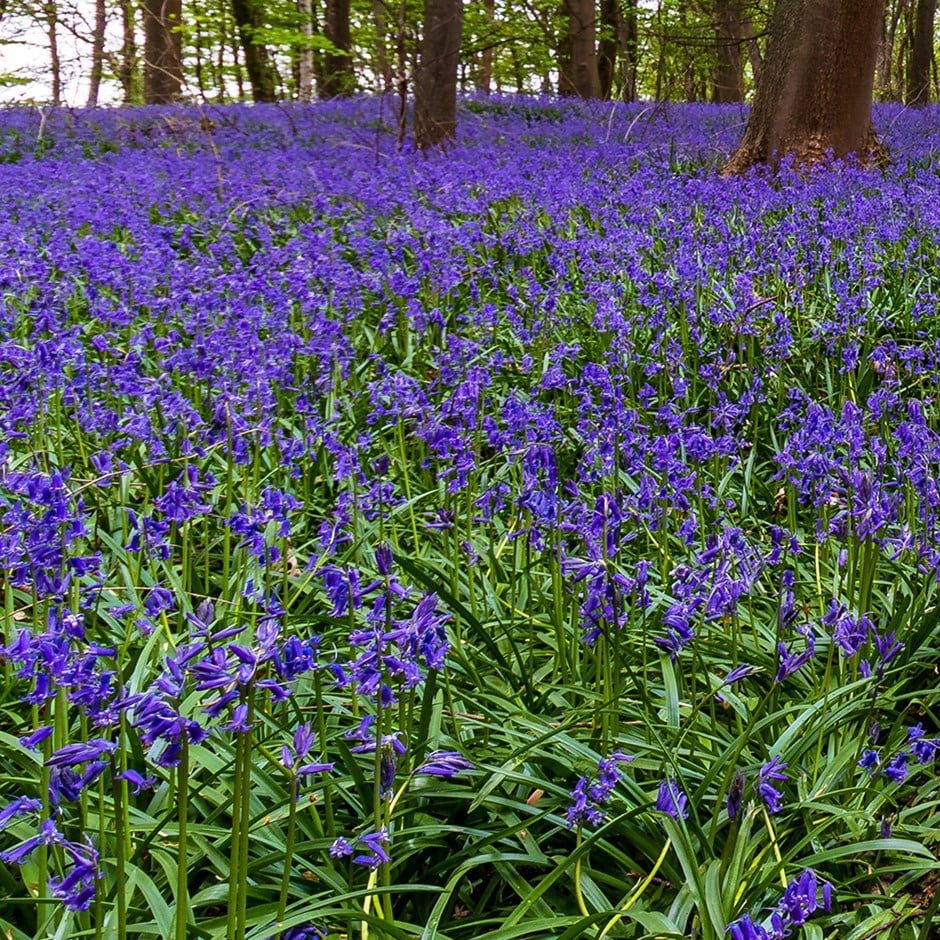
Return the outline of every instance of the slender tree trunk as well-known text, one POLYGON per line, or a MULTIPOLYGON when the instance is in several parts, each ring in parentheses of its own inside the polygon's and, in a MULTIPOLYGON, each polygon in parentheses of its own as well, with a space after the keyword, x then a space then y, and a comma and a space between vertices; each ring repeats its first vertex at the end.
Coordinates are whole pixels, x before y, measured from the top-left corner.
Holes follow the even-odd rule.
POLYGON ((907 105, 920 106, 928 104, 930 100, 931 84, 931 69, 933 58, 934 20, 938 0, 918 0, 915 15, 913 38, 905 101, 907 105))
POLYGON ((267 48, 259 39, 259 35, 264 25, 263 7, 259 0, 232 0, 232 11, 238 30, 245 66, 252 92, 252 97, 255 102, 272 102, 276 100, 275 76, 267 48))
POLYGON ((489 31, 495 19, 495 0, 482 0, 486 23, 488 28, 487 33, 484 37, 485 46, 479 54, 478 65, 475 78, 475 89, 488 95, 491 90, 493 71, 494 49, 490 42, 489 31))
POLYGON ((463 0, 424 0, 424 24, 419 61, 415 82, 415 139, 418 149, 426 149, 445 144, 456 135, 456 114, 457 80, 462 26, 463 0))
POLYGON ((212 62, 211 58, 206 59, 207 45, 204 41, 202 16, 196 15, 193 19, 194 33, 195 75, 196 85, 200 102, 206 103, 208 99, 206 81, 207 61, 211 73, 212 62))
POLYGON ((396 86, 399 98, 397 146, 400 150, 404 145, 407 127, 407 109, 409 77, 406 27, 407 21, 407 0, 399 0, 396 19, 396 86))
POLYGON ((182 8, 181 0, 146 0, 143 11, 145 46, 144 79, 144 102, 148 104, 168 104, 179 100, 182 86, 181 41, 180 25, 182 8))
POLYGON ((104 61, 105 34, 107 23, 107 13, 105 0, 95 0, 95 15, 92 46, 92 57, 87 104, 88 108, 97 106, 103 72, 104 61))
POLYGON ((517 47, 513 45, 510 50, 510 54, 514 79, 516 93, 524 93, 526 86, 526 74, 524 66, 517 47))
POLYGON ((743 172, 756 163, 775 163, 786 155, 792 155, 795 165, 806 166, 855 153, 864 163, 884 156, 872 123, 871 107, 874 72, 880 38, 884 0, 778 0, 771 24, 771 35, 766 62, 744 137, 723 170, 725 175, 743 172))
POLYGON ((715 0, 712 19, 715 32, 716 52, 716 60, 712 83, 712 98, 715 103, 730 103, 743 101, 745 93, 744 82, 744 64, 742 54, 742 46, 744 38, 743 19, 743 10, 740 0, 715 0))
POLYGON ((567 36, 570 59, 567 69, 561 72, 559 79, 559 90, 561 94, 576 95, 586 99, 601 97, 601 88, 596 49, 596 13, 594 0, 564 0, 563 9, 565 13, 568 27, 567 36))
POLYGON ((350 0, 326 0, 325 13, 324 35, 339 51, 335 53, 327 52, 324 58, 324 68, 323 83, 320 90, 322 98, 330 98, 350 94, 354 89, 354 77, 350 53, 351 49, 350 20, 350 0))
POLYGON ((896 99, 902 100, 907 84, 907 78, 914 33, 914 0, 901 0, 899 5, 902 22, 899 23, 900 28, 900 39, 895 38, 895 80, 894 87, 896 99))
POLYGON ((882 101, 890 100, 892 47, 891 46, 891 32, 889 28, 890 15, 887 9, 882 19, 881 39, 876 67, 874 91, 877 98, 882 101))
POLYGON ((634 102, 637 98, 639 56, 637 0, 627 0, 622 7, 622 17, 624 26, 623 71, 623 86, 620 98, 626 102, 634 102))
POLYGON ((125 0, 121 3, 122 23, 122 44, 119 69, 119 79, 122 89, 124 104, 132 104, 135 100, 135 90, 137 67, 137 49, 135 29, 134 0, 125 0))
MULTIPOLYGON (((558 75, 558 94, 563 95, 574 95, 574 80, 572 72, 572 41, 571 32, 568 26, 568 13, 566 5, 563 3, 560 9, 565 25, 563 30, 557 36, 556 63, 558 75)), ((510 47, 511 54, 515 54, 516 51, 514 45, 510 47)))
POLYGON ((314 69, 313 49, 311 43, 313 32, 313 12, 311 0, 298 0, 298 11, 300 19, 300 28, 305 41, 300 50, 298 68, 298 97, 301 102, 308 103, 312 100, 314 69))
POLYGON ((620 0, 600 0, 600 13, 601 33, 597 49, 597 68, 600 86, 600 97, 610 99, 619 63, 626 50, 627 32, 620 0))
POLYGON ((376 70, 380 85, 380 90, 383 94, 392 91, 394 87, 394 74, 388 48, 388 12, 384 0, 372 0, 372 9, 373 21, 376 32, 376 70))
POLYGON ((57 106, 61 104, 62 98, 61 63, 58 42, 58 33, 57 29, 58 21, 56 3, 51 0, 44 7, 47 35, 49 45, 52 100, 53 105, 57 106))
POLYGON ((750 16, 744 14, 742 18, 742 34, 745 40, 748 59, 751 67, 752 76, 755 86, 760 85, 763 68, 763 59, 760 46, 750 16))

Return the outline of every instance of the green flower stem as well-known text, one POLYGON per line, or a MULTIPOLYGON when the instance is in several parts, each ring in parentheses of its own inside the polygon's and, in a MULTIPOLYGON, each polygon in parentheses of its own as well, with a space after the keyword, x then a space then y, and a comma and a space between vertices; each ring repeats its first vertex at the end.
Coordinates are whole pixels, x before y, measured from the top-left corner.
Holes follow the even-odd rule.
MULTIPOLYGON (((321 761, 326 762, 328 757, 327 748, 326 708, 323 695, 320 669, 316 669, 313 676, 316 710, 317 736, 321 761)), ((335 829, 333 809, 332 787, 328 774, 323 786, 324 811, 326 826, 326 832, 331 839, 335 838, 336 833, 335 829)))
POLYGON ((125 840, 127 836, 127 828, 125 824, 126 810, 125 794, 127 785, 125 781, 116 777, 117 767, 112 766, 112 796, 114 812, 115 874, 116 881, 115 892, 117 911, 117 936, 122 937, 127 936, 127 909, 125 865, 125 840))
POLYGON ((240 855, 242 844, 240 836, 242 824, 241 812, 242 804, 242 790, 244 782, 241 770, 243 763, 244 735, 238 734, 235 741, 235 753, 233 767, 232 820, 232 832, 229 863, 229 902, 227 914, 226 936, 227 940, 235 940, 237 933, 237 924, 239 883, 238 876, 240 868, 240 855))
MULTIPOLYGON (((239 851, 238 888, 237 898, 238 912, 238 940, 245 936, 247 917, 248 850, 250 827, 250 810, 252 759, 252 734, 250 730, 240 736, 244 738, 242 754, 244 761, 239 773, 242 777, 239 839, 241 844, 239 851)), ((253 694, 249 693, 247 722, 250 729, 254 714, 254 705, 253 694)))
MULTIPOLYGON (((177 770, 178 846, 175 926, 175 940, 185 940, 187 933, 187 923, 189 907, 188 885, 187 828, 189 773, 188 739, 185 732, 181 738, 180 760, 177 770)), ((119 931, 119 936, 126 935, 119 931)))
POLYGON ((289 804, 285 853, 277 913, 276 922, 278 926, 278 937, 281 933, 280 926, 284 920, 289 892, 296 833, 296 811, 298 795, 298 783, 296 775, 293 770, 289 770, 289 804))
POLYGON ((781 885, 784 891, 787 889, 787 879, 784 867, 783 859, 775 833, 774 828, 767 810, 766 806, 761 806, 762 815, 769 837, 778 869, 781 885))
MULTIPOLYGON (((585 918, 590 916, 584 899, 581 884, 581 869, 582 857, 579 853, 575 863, 574 876, 574 886, 576 899, 579 911, 585 918)), ((579 825, 577 832, 576 843, 576 851, 580 848, 582 841, 582 829, 579 825)))
POLYGON ((595 940, 602 940, 618 922, 640 898, 653 880, 664 862, 673 841, 668 837, 661 851, 651 870, 645 878, 630 895, 625 903, 621 906, 617 912, 608 922, 595 940))

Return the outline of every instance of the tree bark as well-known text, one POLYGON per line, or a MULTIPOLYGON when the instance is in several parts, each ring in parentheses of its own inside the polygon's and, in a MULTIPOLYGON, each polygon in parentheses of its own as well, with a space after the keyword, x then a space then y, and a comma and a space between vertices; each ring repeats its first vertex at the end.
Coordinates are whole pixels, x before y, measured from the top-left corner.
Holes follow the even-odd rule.
POLYGON ((314 62, 313 49, 310 43, 313 35, 313 13, 311 0, 298 0, 298 12, 300 20, 300 29, 305 41, 299 50, 298 69, 298 97, 301 102, 309 103, 312 98, 314 71, 314 62))
POLYGON ((742 46, 744 39, 742 0, 715 0, 712 19, 715 32, 716 54, 715 67, 712 79, 712 98, 715 103, 731 103, 743 101, 745 96, 744 77, 744 64, 742 54, 742 46))
POLYGON ((415 141, 419 150, 443 145, 455 137, 457 84, 463 9, 462 0, 424 0, 424 29, 421 42, 420 57, 415 82, 415 141))
POLYGON ((52 105, 60 106, 62 99, 62 89, 61 64, 58 42, 58 22, 57 9, 54 0, 51 0, 45 4, 44 10, 46 21, 47 36, 49 45, 51 77, 52 105))
POLYGON ((596 46, 596 13, 594 0, 564 0, 563 9, 567 19, 567 49, 570 60, 559 76, 559 93, 565 95, 575 95, 587 99, 601 97, 601 89, 596 46))
POLYGON ((632 102, 637 99, 638 87, 639 47, 637 0, 627 0, 622 9, 622 16, 624 28, 623 69, 623 86, 621 90, 621 99, 626 102, 632 102))
POLYGON ((259 0, 232 0, 232 12, 237 27, 247 73, 252 92, 252 97, 255 102, 275 102, 276 92, 274 72, 266 46, 258 38, 264 24, 263 8, 259 0))
POLYGON ((92 46, 92 59, 87 102, 88 108, 97 106, 104 65, 105 34, 107 23, 107 13, 105 0, 95 0, 95 16, 92 46))
POLYGON ((119 69, 119 78, 122 88, 124 104, 132 104, 135 99, 135 79, 137 71, 137 50, 134 11, 134 0, 123 0, 121 5, 122 19, 122 45, 119 69))
POLYGON ((760 85, 763 68, 763 58, 758 40, 756 36, 753 23, 749 15, 744 14, 742 21, 743 36, 745 40, 748 59, 751 66, 752 77, 755 86, 760 85))
POLYGON ((929 104, 931 87, 931 71, 933 56, 934 22, 937 4, 937 0, 918 0, 916 10, 910 62, 905 100, 906 105, 921 106, 929 104))
POLYGON ((872 124, 871 107, 874 73, 880 39, 884 0, 778 0, 772 20, 768 53, 744 137, 723 169, 724 176, 743 172, 755 164, 768 163, 774 166, 785 156, 791 156, 795 166, 804 167, 853 154, 864 164, 885 156, 872 124))
POLYGON ((385 4, 385 0, 372 0, 372 9, 373 21, 376 32, 376 70, 381 93, 390 93, 394 88, 394 74, 388 46, 388 11, 385 4))
POLYGON ((338 51, 325 53, 323 80, 320 91, 321 97, 331 98, 349 94, 354 90, 354 77, 350 53, 351 49, 350 20, 350 0, 326 0, 324 20, 324 35, 338 51))
POLYGON ((485 37, 486 45, 479 53, 478 66, 475 76, 475 89, 485 94, 490 94, 493 74, 494 48, 490 43, 489 33, 495 18, 495 0, 483 0, 483 8, 488 29, 485 37))
POLYGON ((621 6, 620 0, 600 0, 600 11, 601 33, 597 48, 597 66, 600 88, 600 97, 610 99, 615 81, 618 65, 626 50, 626 25, 621 6))
POLYGON ((181 0, 146 0, 143 10, 145 50, 144 73, 144 103, 149 104, 168 104, 179 100, 182 87, 181 42, 180 24, 182 8, 181 0))

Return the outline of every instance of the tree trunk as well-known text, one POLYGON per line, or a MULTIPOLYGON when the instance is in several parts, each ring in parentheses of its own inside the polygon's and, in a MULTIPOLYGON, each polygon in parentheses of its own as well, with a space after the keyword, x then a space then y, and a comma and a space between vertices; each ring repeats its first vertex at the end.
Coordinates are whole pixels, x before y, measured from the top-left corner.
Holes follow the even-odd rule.
POLYGON ((910 62, 914 31, 914 0, 900 0, 899 9, 901 20, 898 24, 900 28, 900 37, 896 29, 895 35, 894 54, 895 76, 894 87, 896 100, 902 100, 907 86, 908 67, 910 62))
POLYGON ((146 0, 143 10, 145 50, 144 73, 144 103, 149 104, 168 104, 179 100, 182 86, 181 41, 180 25, 182 0, 146 0))
POLYGON ((570 58, 566 69, 559 75, 559 93, 579 96, 586 99, 601 97, 601 87, 596 46, 596 16, 594 0, 565 0, 563 7, 567 20, 567 47, 570 58))
POLYGON ((905 103, 914 106, 922 106, 929 103, 931 87, 931 70, 933 55, 934 21, 938 0, 918 0, 917 4, 905 103))
POLYGON ((137 98, 137 44, 135 26, 135 17, 134 0, 125 0, 121 3, 122 21, 122 44, 118 77, 122 87, 124 104, 133 104, 137 98))
POLYGON ((418 149, 426 149, 444 144, 455 137, 456 122, 457 77, 462 29, 463 0, 424 0, 424 29, 421 43, 420 56, 415 82, 415 139, 418 149))
POLYGON ((475 89, 485 94, 490 94, 493 74, 494 48, 491 44, 490 32, 495 18, 495 0, 483 0, 483 8, 488 29, 484 37, 485 46, 479 53, 478 67, 475 77, 475 89))
POLYGON ((324 68, 323 81, 320 91, 321 97, 331 98, 349 94, 354 90, 354 77, 350 53, 351 49, 350 20, 350 0, 326 0, 325 11, 324 35, 338 51, 334 53, 328 52, 324 57, 324 68))
POLYGON ((807 166, 855 153, 864 164, 884 156, 872 123, 871 108, 874 73, 880 38, 884 0, 778 0, 772 20, 768 53, 744 137, 723 169, 724 176, 739 173, 760 162, 774 165, 789 154, 796 166, 807 166))
POLYGON ((748 59, 751 66, 752 77, 755 86, 760 86, 763 67, 763 59, 759 42, 755 34, 753 23, 749 15, 744 14, 742 18, 742 34, 745 40, 748 59))
POLYGON ((715 103, 731 103, 743 101, 745 96, 744 77, 744 64, 742 54, 742 46, 744 38, 742 0, 715 0, 712 19, 715 32, 716 58, 712 81, 712 98, 715 103))
POLYGON ((601 33, 597 50, 597 68, 600 86, 600 96, 605 99, 609 99, 614 85, 619 62, 626 50, 626 25, 619 0, 600 0, 600 11, 601 33))
POLYGON ((313 19, 312 0, 298 0, 298 11, 300 19, 300 29, 305 41, 299 50, 298 73, 298 97, 301 102, 309 103, 312 98, 314 67, 313 49, 311 42, 313 34, 313 19))
POLYGON ((623 86, 621 92, 621 99, 626 102, 634 102, 637 98, 639 52, 637 0, 627 0, 621 9, 624 29, 623 65, 623 86))
POLYGON ((58 107, 61 103, 62 95, 61 63, 58 44, 58 33, 57 28, 58 22, 57 11, 55 2, 48 2, 45 6, 45 15, 50 57, 52 104, 58 107))
POLYGON ((376 71, 380 86, 380 92, 384 94, 391 92, 394 88, 394 74, 388 48, 388 12, 384 0, 372 0, 372 9, 373 21, 376 32, 375 48, 376 56, 376 71))
POLYGON ((107 24, 107 13, 105 0, 95 0, 95 16, 92 46, 92 58, 87 107, 97 107, 104 62, 105 33, 107 24))
POLYGON ((263 8, 258 0, 232 0, 232 12, 237 26, 246 69, 251 87, 253 101, 258 102, 275 102, 276 94, 274 73, 267 48, 258 38, 264 24, 263 8))
POLYGON ((890 22, 894 25, 892 13, 886 9, 882 22, 882 30, 875 75, 875 94, 879 101, 891 101, 891 70, 893 50, 893 30, 889 23, 890 22))

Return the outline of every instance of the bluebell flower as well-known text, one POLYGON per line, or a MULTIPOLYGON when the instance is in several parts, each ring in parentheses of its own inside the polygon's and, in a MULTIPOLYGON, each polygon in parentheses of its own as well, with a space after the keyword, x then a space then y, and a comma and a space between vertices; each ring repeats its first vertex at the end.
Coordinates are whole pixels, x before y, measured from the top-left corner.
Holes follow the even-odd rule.
POLYGON ((4 829, 9 821, 17 817, 30 812, 38 812, 42 807, 42 801, 24 796, 20 796, 13 799, 4 807, 0 811, 0 830, 4 829))
POLYGON ((787 765, 777 756, 762 766, 758 776, 758 794, 765 804, 770 814, 776 814, 782 807, 782 794, 774 787, 770 781, 787 781, 787 776, 783 771, 787 765))
POLYGON ((778 643, 779 667, 774 679, 774 683, 779 683, 799 670, 815 656, 815 641, 812 633, 807 633, 805 637, 806 647, 801 653, 791 653, 783 642, 778 643))
POLYGON ((883 771, 884 775, 894 782, 899 783, 904 781, 908 775, 908 769, 907 765, 910 754, 906 751, 901 751, 892 758, 885 766, 883 771))
POLYGON ((142 775, 137 770, 130 769, 114 774, 115 779, 124 780, 128 782, 134 795, 138 794, 145 789, 153 789, 157 782, 155 777, 142 775))
POLYGON ((677 819, 688 819, 687 796, 679 788, 675 780, 667 778, 660 785, 655 804, 656 810, 677 819))
POLYGON ((292 927, 276 935, 274 935, 268 940, 274 940, 276 936, 281 940, 325 940, 326 934, 323 930, 312 924, 299 925, 301 926, 292 927))
POLYGON ((415 769, 414 773, 432 776, 436 776, 449 779, 458 773, 468 770, 473 769, 474 765, 457 751, 442 751, 438 750, 430 753, 422 763, 415 769))
POLYGON ((828 881, 822 880, 810 869, 806 869, 788 884, 783 895, 771 911, 768 921, 770 928, 756 923, 746 914, 727 926, 727 931, 733 940, 783 940, 804 924, 818 910, 831 911, 833 894, 832 887, 828 881))
POLYGON ((858 766, 869 772, 870 774, 874 774, 880 765, 881 760, 878 751, 870 748, 863 749, 861 757, 858 762, 858 766))
POLYGON ((353 845, 343 837, 337 837, 331 845, 329 851, 329 855, 334 858, 342 858, 351 856, 354 851, 353 845))
POLYGON ((357 845, 365 846, 365 852, 353 857, 353 863, 359 865, 373 869, 377 868, 381 865, 390 861, 390 856, 385 848, 390 842, 389 834, 386 828, 382 827, 377 831, 360 836, 357 841, 357 845))
POLYGON ((621 751, 615 751, 610 757, 601 759, 598 763, 598 779, 593 785, 587 777, 580 777, 571 793, 571 801, 566 814, 567 824, 571 828, 585 824, 593 826, 600 825, 604 818, 602 809, 609 801, 614 789, 621 779, 620 764, 630 762, 633 758, 621 751))
POLYGON ((729 820, 735 820, 740 812, 743 802, 746 781, 743 773, 739 770, 735 770, 728 793, 727 800, 727 811, 729 820))

